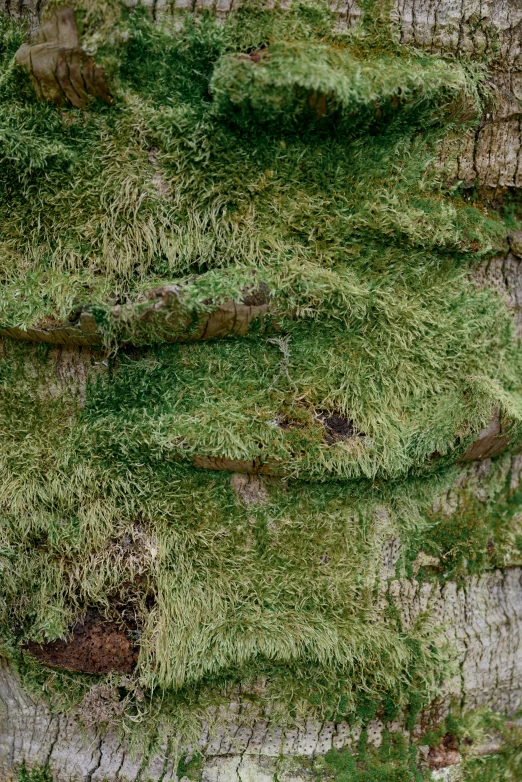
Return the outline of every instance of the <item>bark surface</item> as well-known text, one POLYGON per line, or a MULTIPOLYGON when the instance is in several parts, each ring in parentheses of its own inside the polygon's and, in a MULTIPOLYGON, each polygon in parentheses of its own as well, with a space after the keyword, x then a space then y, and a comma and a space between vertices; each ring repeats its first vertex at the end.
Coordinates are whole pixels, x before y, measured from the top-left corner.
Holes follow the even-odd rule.
MULTIPOLYGON (((400 41, 433 52, 488 62, 492 103, 474 134, 449 140, 440 152, 440 164, 449 179, 495 187, 522 187, 522 4, 517 0, 396 0, 391 11, 400 41)), ((383 577, 389 581, 388 592, 407 628, 425 611, 444 628, 445 637, 455 651, 457 671, 440 702, 442 712, 450 696, 456 697, 465 708, 489 707, 509 715, 522 708, 522 567, 510 567, 456 583, 421 583, 415 580, 393 580, 397 549, 392 545, 383 565, 383 577)), ((178 780, 176 747, 166 746, 147 761, 133 756, 125 739, 111 728, 103 734, 83 727, 75 714, 53 714, 43 700, 33 698, 21 688, 17 674, 4 663, 0 663, 0 780, 12 780, 20 763, 49 765, 56 782, 119 780, 178 780)), ((206 782, 271 782, 276 774, 279 782, 300 782, 310 776, 296 765, 295 758, 323 755, 332 747, 355 746, 359 735, 345 723, 313 723, 286 730, 269 730, 263 720, 241 728, 231 703, 229 728, 212 737, 203 729, 198 749, 205 755, 202 777, 206 782)), ((509 254, 486 262, 474 276, 479 284, 495 285, 514 312, 519 337, 522 332, 522 238, 514 236, 509 254)), ((198 338, 246 334, 252 320, 267 314, 267 304, 227 303, 198 323, 198 338)), ((87 311, 73 323, 40 332, 7 334, 15 338, 74 345, 100 344, 101 338, 87 311)), ((32 33, 37 29, 45 3, 41 0, 0 0, 0 12, 26 17, 32 33)), ((221 16, 231 11, 234 1, 176 0, 175 9, 189 12, 210 6, 221 16)), ((335 5, 341 28, 355 24, 362 13, 355 2, 346 0, 335 5)), ((256 466, 252 469, 233 463, 201 457, 197 467, 263 473, 271 470, 256 466)), ((144 307, 145 318, 162 318, 167 294, 158 293, 152 305, 144 307)), ((369 742, 378 746, 385 726, 377 719, 368 725, 369 742)), ((149 1, 154 19, 172 10, 165 0, 149 1)), ((470 459, 491 457, 498 451, 478 447, 466 457, 470 459)), ((484 437, 494 437, 496 446, 502 433, 494 421, 484 437)), ((404 731, 403 724, 387 726, 393 730, 404 731)), ((82 384, 75 370, 74 382, 82 384)))
MULTIPOLYGON (((405 628, 411 625, 422 612, 429 611, 445 630, 445 639, 455 648, 458 671, 437 708, 442 711, 449 695, 458 697, 467 708, 475 708, 487 705, 510 716, 522 707, 522 568, 514 567, 467 579, 461 586, 449 581, 445 586, 411 581, 390 581, 389 594, 400 611, 405 628)), ((17 675, 3 663, 0 668, 0 707, 3 727, 0 736, 0 779, 12 779, 14 768, 20 763, 50 765, 55 782, 102 782, 106 780, 176 780, 176 752, 166 747, 144 764, 141 757, 133 757, 125 740, 112 729, 103 734, 83 729, 74 714, 52 714, 45 702, 32 697, 22 690, 17 675)), ((297 782, 309 778, 305 771, 299 772, 289 759, 322 755, 332 748, 355 747, 361 729, 350 729, 347 723, 312 723, 288 729, 268 729, 266 722, 259 720, 250 725, 238 726, 237 706, 231 704, 227 727, 212 736, 204 728, 197 748, 205 757, 202 779, 206 781, 272 780, 277 772, 278 779, 297 782)), ((394 731, 405 731, 399 722, 386 725, 376 718, 368 726, 369 743, 379 746, 384 728, 394 731)), ((394 570, 394 552, 384 561, 389 576, 394 570)), ((186 752, 196 750, 187 746, 186 752)))

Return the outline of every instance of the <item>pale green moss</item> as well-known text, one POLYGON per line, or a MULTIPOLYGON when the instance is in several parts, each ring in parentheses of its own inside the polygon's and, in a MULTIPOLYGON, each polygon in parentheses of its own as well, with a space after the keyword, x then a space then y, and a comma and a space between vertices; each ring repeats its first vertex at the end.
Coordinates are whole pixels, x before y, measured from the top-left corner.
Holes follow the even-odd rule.
MULTIPOLYGON (((12 61, 22 31, 4 20, 0 24, 0 325, 32 326, 44 318, 64 319, 78 305, 89 304, 111 350, 104 369, 90 378, 81 410, 73 394, 57 388, 51 349, 7 343, 0 367, 0 617, 3 648, 16 663, 27 686, 48 693, 55 706, 79 701, 92 679, 47 672, 20 652, 22 641, 63 637, 74 616, 93 604, 108 617, 130 608, 138 618, 141 650, 136 680, 147 688, 144 720, 154 735, 158 720, 167 714, 172 729, 193 737, 205 707, 226 700, 239 684, 279 721, 310 713, 367 723, 377 713, 415 715, 435 694, 451 666, 428 621, 406 633, 391 610, 378 615, 379 561, 384 536, 398 533, 413 560, 421 546, 444 556, 444 542, 429 509, 435 496, 454 479, 453 463, 499 407, 515 448, 520 438, 522 413, 520 353, 507 309, 499 297, 468 282, 469 270, 479 259, 505 249, 506 227, 497 215, 446 190, 430 168, 436 143, 448 130, 472 124, 480 103, 480 73, 394 46, 375 10, 366 28, 337 34, 331 13, 319 2, 297 3, 285 14, 247 4, 220 25, 210 15, 184 19, 179 30, 152 26, 142 8, 132 12, 111 4, 111 24, 104 24, 95 3, 77 8, 84 40, 110 75, 114 106, 92 105, 86 112, 38 104, 12 61), (251 331, 247 338, 168 346, 157 331, 144 332, 135 321, 144 289, 185 279, 187 312, 198 313, 260 281, 268 286, 275 312, 272 332, 251 331), (230 475, 192 469, 194 455, 250 459, 260 455, 277 462, 289 480, 268 483, 266 503, 247 508, 230 487, 230 475), (335 410, 353 424, 351 441, 328 444, 318 415, 335 410), (328 122, 313 109, 326 87, 328 122), (118 543, 126 534, 137 544, 131 556, 118 543), (116 324, 110 308, 119 301, 125 316, 116 324), (294 118, 305 105, 307 123, 296 129, 294 118), (265 47, 260 69, 248 54, 265 47), (116 350, 121 340, 141 346, 129 352, 116 350), (322 80, 307 73, 313 63, 321 65, 322 80), (278 100, 283 73, 287 89, 278 100)), ((499 547, 507 536, 499 520, 499 547)), ((482 556, 476 569, 491 566, 482 556)))

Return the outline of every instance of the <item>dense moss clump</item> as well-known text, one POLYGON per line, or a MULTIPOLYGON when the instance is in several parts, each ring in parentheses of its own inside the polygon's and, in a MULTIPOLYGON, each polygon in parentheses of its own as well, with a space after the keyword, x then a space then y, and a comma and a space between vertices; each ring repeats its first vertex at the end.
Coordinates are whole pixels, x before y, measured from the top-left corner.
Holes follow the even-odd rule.
POLYGON ((36 767, 29 769, 24 765, 18 769, 17 773, 16 782, 53 782, 52 776, 48 768, 36 767))
POLYGON ((394 736, 386 734, 379 750, 368 751, 363 738, 357 754, 353 754, 349 751, 340 752, 333 750, 329 751, 325 758, 326 770, 334 772, 336 782, 420 782, 424 779, 429 779, 429 774, 423 774, 419 772, 416 762, 416 751, 413 747, 409 747, 402 735, 394 736))
MULTIPOLYGON (((359 708, 366 722, 374 716, 384 694, 400 710, 414 698, 426 705, 438 688, 447 655, 432 644, 433 632, 421 623, 410 633, 403 632, 394 616, 382 617, 382 596, 378 601, 381 541, 403 529, 405 536, 421 522, 415 501, 427 500, 436 488, 413 484, 399 489, 356 484, 348 494, 344 483, 309 484, 275 481, 264 487, 262 501, 248 506, 233 489, 229 474, 190 469, 147 448, 147 435, 128 408, 112 424, 103 416, 97 382, 87 390, 84 409, 78 412, 71 392, 52 383, 55 355, 47 345, 34 349, 9 343, 3 363, 1 419, 2 515, 2 613, 9 643, 60 637, 84 606, 96 605, 117 622, 130 615, 137 624, 141 650, 140 675, 142 684, 168 691, 179 704, 204 704, 212 691, 250 683, 269 673, 269 683, 259 687, 259 699, 279 702, 281 709, 310 707, 342 718, 359 708)), ((159 365, 151 354, 148 373, 116 399, 134 401, 136 412, 145 404, 161 416, 165 388, 152 380, 159 365)), ((25 660, 23 670, 34 676, 33 664, 25 660)), ((106 405, 112 405, 111 393, 102 394, 106 405)))
MULTIPOLYGON (((381 567, 383 541, 394 536, 404 541, 396 575, 410 575, 419 551, 447 560, 447 577, 502 564, 490 548, 517 557, 521 545, 512 515, 520 495, 506 494, 509 524, 492 501, 483 512, 485 534, 474 535, 475 506, 469 505, 449 531, 431 509, 433 501, 455 478, 454 464, 496 411, 514 449, 522 428, 521 359, 511 316, 500 296, 471 282, 470 271, 482 259, 506 249, 506 225, 494 211, 466 202, 433 168, 437 142, 451 129, 472 127, 479 117, 484 87, 479 70, 395 46, 370 13, 364 26, 340 33, 326 4, 295 2, 286 14, 247 2, 221 24, 212 15, 183 15, 153 26, 144 9, 78 2, 77 17, 85 48, 107 72, 114 103, 82 110, 39 103, 12 57, 23 39, 23 28, 0 19, 0 329, 55 326, 86 305, 104 339, 103 349, 70 357, 64 370, 55 348, 3 342, 0 355, 0 620, 3 647, 30 686, 51 692, 56 704, 79 702, 94 681, 89 676, 49 673, 23 651, 25 642, 60 638, 88 606, 131 629, 141 651, 135 676, 109 679, 123 691, 129 715, 155 724, 167 716, 175 729, 194 734, 203 711, 241 688, 258 706, 270 703, 274 721, 312 713, 366 724, 376 716, 416 715, 437 694, 452 662, 427 619, 406 632, 386 600, 381 567), (147 328, 139 318, 146 290, 168 284, 184 290, 181 316, 190 320, 250 291, 268 291, 267 318, 244 336, 168 345, 164 326, 147 328), (244 501, 226 473, 194 469, 215 458, 269 465, 278 477, 259 485, 257 502, 244 501)), ((385 779, 399 749, 391 742, 379 777, 367 769, 345 768, 342 779, 385 779)), ((417 780, 413 759, 404 748, 403 780, 417 780)), ((511 210, 510 230, 519 225, 517 208, 511 210)))
MULTIPOLYGON (((378 475, 396 478, 413 467, 424 469, 432 452, 455 459, 499 405, 516 432, 520 418, 519 357, 511 337, 511 320, 501 301, 488 290, 477 290, 467 278, 470 263, 504 246, 506 230, 501 221, 444 192, 428 168, 434 142, 447 130, 478 115, 480 74, 433 57, 384 50, 363 33, 336 34, 330 14, 320 5, 298 4, 284 16, 246 5, 221 26, 210 16, 183 18, 177 31, 153 27, 142 10, 116 12, 111 29, 98 28, 93 8, 80 9, 85 44, 112 75, 114 106, 93 105, 89 112, 36 104, 29 92, 14 87, 22 78, 10 59, 21 37, 4 20, 2 93, 6 123, 2 168, 0 325, 23 327, 56 323, 87 303, 109 345, 133 340, 133 312, 125 304, 161 282, 175 283, 183 275, 197 275, 185 289, 189 314, 262 283, 270 291, 271 311, 279 337, 175 349, 160 354, 162 383, 170 383, 168 366, 176 366, 177 386, 191 385, 180 408, 171 389, 177 422, 169 421, 169 450, 232 458, 276 460, 284 473, 349 478, 378 475), (328 449, 314 420, 315 410, 338 410, 361 436, 328 449), (273 89, 280 98, 277 109, 263 108, 273 89), (277 123, 259 132, 258 112, 277 123), (299 105, 312 115, 293 128, 299 105), (121 304, 125 315, 116 322, 109 312, 121 304), (298 423, 284 430, 276 424, 284 417, 298 423), (317 115, 314 102, 324 98, 329 105, 317 115), (237 68, 253 75, 234 83, 237 68), (290 79, 287 90, 280 85, 279 71, 290 79), (218 374, 207 372, 210 365, 220 365, 218 374), (255 48, 261 60, 245 53, 255 48), (225 106, 241 106, 240 115, 225 106)), ((141 344, 165 338, 152 326, 135 328, 135 340, 141 344)), ((142 369, 135 359, 119 375, 119 391, 142 369)))

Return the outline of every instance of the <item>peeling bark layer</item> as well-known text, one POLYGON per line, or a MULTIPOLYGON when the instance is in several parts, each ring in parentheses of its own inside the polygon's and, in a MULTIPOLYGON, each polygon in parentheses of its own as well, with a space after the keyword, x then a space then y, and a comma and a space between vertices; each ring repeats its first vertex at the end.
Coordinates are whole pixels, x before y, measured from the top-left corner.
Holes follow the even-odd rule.
POLYGON ((137 653, 126 631, 113 623, 104 622, 95 612, 91 611, 76 624, 72 630, 71 637, 66 640, 59 640, 43 644, 29 643, 26 648, 30 654, 49 666, 71 671, 79 671, 96 675, 117 671, 124 673, 131 673, 136 663, 137 653))
POLYGON ((103 314, 104 326, 99 323, 88 305, 72 315, 69 321, 61 324, 24 329, 13 327, 0 329, 0 335, 19 340, 67 346, 100 346, 105 336, 115 335, 121 344, 148 344, 162 342, 183 342, 205 340, 229 336, 245 336, 255 321, 262 323, 269 313, 268 286, 259 286, 259 290, 245 290, 241 301, 226 300, 219 305, 206 304, 208 311, 189 310, 184 305, 182 287, 175 285, 169 285, 146 292, 146 303, 117 306, 107 309, 103 314))
POLYGON ((474 441, 460 458, 460 462, 488 459, 502 453, 508 446, 510 442, 509 434, 505 433, 500 414, 496 411, 488 425, 482 430, 478 434, 477 440, 474 441))
POLYGON ((80 44, 74 11, 71 6, 54 9, 45 23, 40 28, 35 42, 22 45, 15 56, 18 65, 26 70, 39 98, 59 105, 70 104, 77 108, 86 108, 89 96, 99 98, 108 103, 112 101, 107 85, 104 72, 83 49, 80 44))
MULTIPOLYGON (((428 610, 436 623, 445 628, 445 637, 454 649, 459 672, 447 688, 445 697, 456 696, 467 709, 488 706, 507 714, 515 713, 522 705, 522 568, 516 567, 468 579, 461 585, 450 582, 445 585, 412 581, 391 581, 389 594, 400 612, 406 628, 422 613, 428 610)), ((25 761, 29 765, 49 763, 55 782, 131 780, 144 779, 169 781, 177 779, 174 753, 165 748, 142 766, 142 758, 133 758, 126 743, 110 730, 102 735, 91 729, 83 730, 73 715, 52 714, 44 703, 33 698, 21 689, 17 675, 3 662, 0 667, 0 709, 4 726, 0 736, 0 779, 12 779, 14 767, 25 761)), ((276 772, 279 780, 306 780, 308 774, 293 767, 290 758, 323 755, 331 748, 355 747, 361 729, 352 729, 345 723, 309 723, 287 729, 269 729, 265 721, 257 721, 250 725, 241 723, 237 715, 237 705, 231 704, 229 714, 223 713, 225 727, 213 735, 203 726, 198 748, 205 757, 202 779, 207 782, 232 781, 248 778, 272 781, 276 772)), ((368 726, 369 743, 379 746, 385 725, 376 718, 368 726)), ((397 722, 386 726, 392 731, 404 731, 404 726, 397 722)))

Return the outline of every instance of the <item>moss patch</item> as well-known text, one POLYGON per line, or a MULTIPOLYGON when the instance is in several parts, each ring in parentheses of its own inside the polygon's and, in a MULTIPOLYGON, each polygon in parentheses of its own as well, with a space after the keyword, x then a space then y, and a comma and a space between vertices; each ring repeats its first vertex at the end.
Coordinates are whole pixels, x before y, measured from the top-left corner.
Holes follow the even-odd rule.
POLYGON ((48 768, 38 767, 40 766, 34 766, 29 769, 23 764, 17 771, 16 782, 53 782, 52 776, 48 768))
POLYGON ((324 761, 326 768, 333 773, 336 782, 419 782, 429 779, 429 774, 420 772, 416 764, 417 750, 413 745, 409 745, 402 735, 395 735, 385 732, 382 743, 378 750, 367 746, 363 733, 359 745, 358 753, 354 754, 347 750, 340 752, 331 749, 326 755, 324 761))
MULTIPOLYGON (((87 303, 111 350, 90 355, 83 367, 65 371, 55 350, 5 342, 0 365, 0 620, 3 648, 19 668, 27 687, 47 692, 55 708, 79 702, 93 684, 91 677, 47 671, 23 653, 23 642, 60 639, 80 614, 91 607, 113 622, 131 626, 142 651, 134 679, 109 679, 152 737, 165 714, 173 730, 194 736, 207 706, 227 702, 240 686, 254 711, 270 704, 274 722, 309 714, 368 723, 376 714, 414 717, 435 695, 451 667, 428 620, 405 633, 391 609, 384 610, 380 568, 383 541, 397 535, 411 555, 398 563, 405 570, 421 549, 447 561, 450 576, 495 565, 472 498, 452 529, 428 510, 436 496, 454 477, 453 464, 499 408, 515 448, 520 439, 522 411, 520 354, 509 313, 499 297, 468 282, 469 269, 483 257, 506 250, 507 220, 446 190, 430 168, 438 140, 451 129, 472 127, 481 102, 481 72, 395 46, 374 6, 365 28, 340 34, 323 3, 295 3, 288 13, 269 11, 249 2, 220 25, 211 15, 182 16, 178 25, 153 26, 142 7, 131 12, 112 4, 109 24, 96 4, 77 4, 83 42, 109 74, 115 105, 61 110, 36 102, 12 59, 23 32, 10 22, 0 21, 0 326, 26 327, 60 320, 87 303), (198 313, 252 285, 266 285, 274 308, 271 330, 251 328, 246 338, 164 346, 162 332, 138 328, 135 318, 148 287, 184 283, 188 313, 198 313), (228 475, 193 469, 195 456, 274 461, 287 478, 267 483, 265 502, 248 507, 234 491, 228 475), (327 420, 344 420, 347 436, 332 437, 327 420), (120 328, 111 318, 115 305, 128 314, 120 328), (118 352, 121 340, 140 346, 118 352)), ((509 530, 519 495, 494 508, 502 489, 487 504, 485 523, 498 553, 519 546, 509 530)), ((415 779, 408 755, 400 774, 415 779)), ((353 771, 370 780, 368 764, 353 771)))
POLYGON ((453 488, 448 495, 438 500, 433 508, 427 515, 427 523, 420 536, 411 538, 411 547, 407 557, 406 571, 409 576, 414 575, 421 579, 438 578, 455 580, 467 575, 478 575, 488 569, 504 567, 522 562, 522 520, 520 512, 522 498, 518 472, 513 473, 514 462, 508 457, 503 457, 495 465, 486 464, 483 469, 473 467, 461 476, 461 485, 453 488), (433 558, 431 564, 425 556, 433 558), (419 560, 419 551, 423 553, 419 560))

